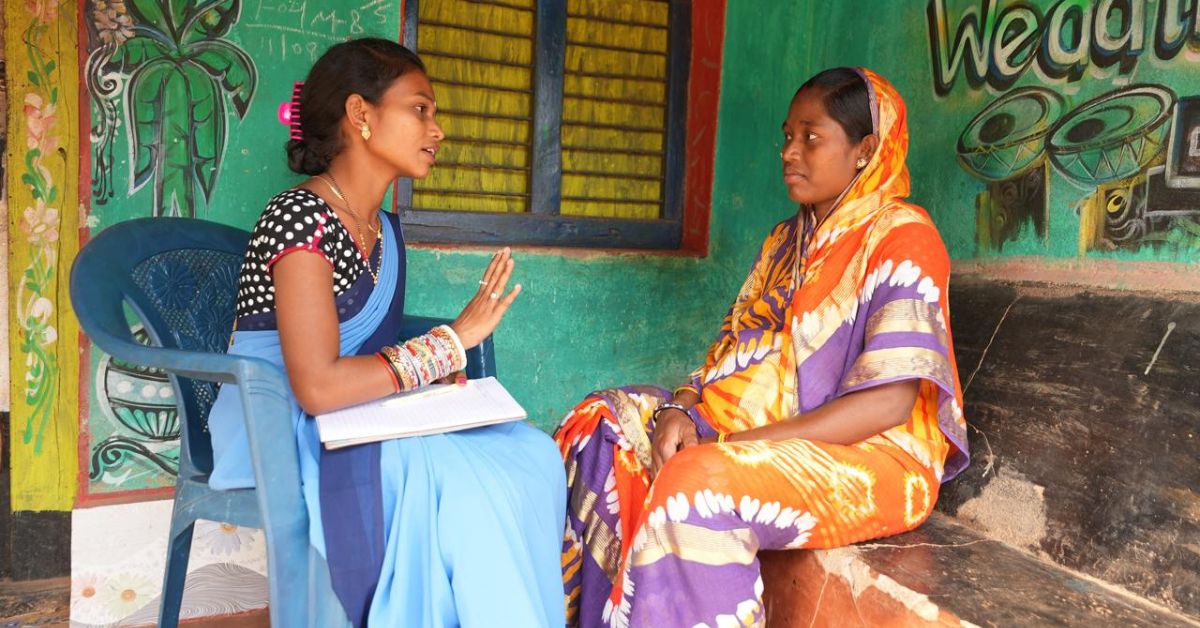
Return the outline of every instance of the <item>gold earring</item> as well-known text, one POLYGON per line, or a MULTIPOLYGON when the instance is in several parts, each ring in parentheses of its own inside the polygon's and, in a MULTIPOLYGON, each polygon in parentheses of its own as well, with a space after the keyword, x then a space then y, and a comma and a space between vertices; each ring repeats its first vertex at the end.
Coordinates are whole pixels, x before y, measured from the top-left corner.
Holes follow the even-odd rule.
POLYGON ((364 141, 369 140, 371 136, 371 132, 366 122, 364 120, 361 124, 360 131, 362 137, 364 141))
POLYGON ((856 166, 859 170, 863 168, 867 165, 868 161, 868 160, 864 158, 859 158, 856 162, 856 166))

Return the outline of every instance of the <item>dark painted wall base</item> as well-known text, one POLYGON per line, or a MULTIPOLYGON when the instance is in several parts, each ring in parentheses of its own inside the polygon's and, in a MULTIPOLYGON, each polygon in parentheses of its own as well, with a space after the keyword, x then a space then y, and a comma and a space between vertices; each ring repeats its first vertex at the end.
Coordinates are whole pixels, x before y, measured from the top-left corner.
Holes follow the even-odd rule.
POLYGON ((70 576, 71 526, 71 512, 11 512, 11 485, 10 428, 9 413, 0 413, 0 440, 4 444, 0 449, 0 579, 25 580, 36 580, 70 576))
POLYGON ((952 326, 963 386, 970 384, 964 395, 973 463, 960 477, 944 486, 938 508, 994 538, 1023 546, 1062 565, 1087 573, 1186 614, 1200 616, 1200 410, 1200 305, 1193 297, 1092 291, 1009 284, 956 277, 951 290, 952 326))

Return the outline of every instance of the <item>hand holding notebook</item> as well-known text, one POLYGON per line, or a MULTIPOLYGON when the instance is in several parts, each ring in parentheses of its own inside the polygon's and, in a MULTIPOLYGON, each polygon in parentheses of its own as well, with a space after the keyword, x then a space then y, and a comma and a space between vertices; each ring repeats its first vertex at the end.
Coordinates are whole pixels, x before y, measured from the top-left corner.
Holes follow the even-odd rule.
POLYGON ((453 384, 434 385, 415 391, 397 394, 367 403, 316 416, 318 432, 321 442, 330 450, 353 445, 390 439, 449 432, 505 422, 526 419, 527 413, 493 376, 480 379, 467 381, 465 385, 453 384))

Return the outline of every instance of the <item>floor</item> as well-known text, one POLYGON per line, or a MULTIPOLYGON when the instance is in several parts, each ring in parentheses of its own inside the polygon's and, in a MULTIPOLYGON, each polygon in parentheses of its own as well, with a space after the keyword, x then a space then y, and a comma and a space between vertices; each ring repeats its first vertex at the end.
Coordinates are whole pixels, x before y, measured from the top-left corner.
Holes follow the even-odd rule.
POLYGON ((70 584, 69 577, 45 580, 18 582, 0 581, 0 627, 31 626, 49 626, 66 625, 69 620, 69 610, 70 584))
MULTIPOLYGON (((70 598, 70 582, 68 578, 20 582, 0 581, 0 628, 35 626, 69 626, 70 598)), ((193 628, 269 628, 269 617, 265 608, 257 611, 230 616, 196 619, 182 621, 181 625, 193 628)))

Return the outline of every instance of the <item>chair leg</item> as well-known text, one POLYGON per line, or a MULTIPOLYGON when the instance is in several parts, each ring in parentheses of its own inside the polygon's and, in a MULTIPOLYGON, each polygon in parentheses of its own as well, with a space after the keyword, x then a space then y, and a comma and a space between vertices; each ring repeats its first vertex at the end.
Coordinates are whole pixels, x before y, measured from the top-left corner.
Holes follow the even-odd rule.
POLYGON ((272 626, 295 628, 309 625, 308 572, 307 557, 308 543, 307 532, 303 528, 296 527, 279 531, 273 536, 268 530, 268 561, 269 611, 272 626))
POLYGON ((173 534, 169 541, 166 566, 164 575, 158 625, 162 628, 174 628, 178 623, 195 523, 193 521, 173 534))

